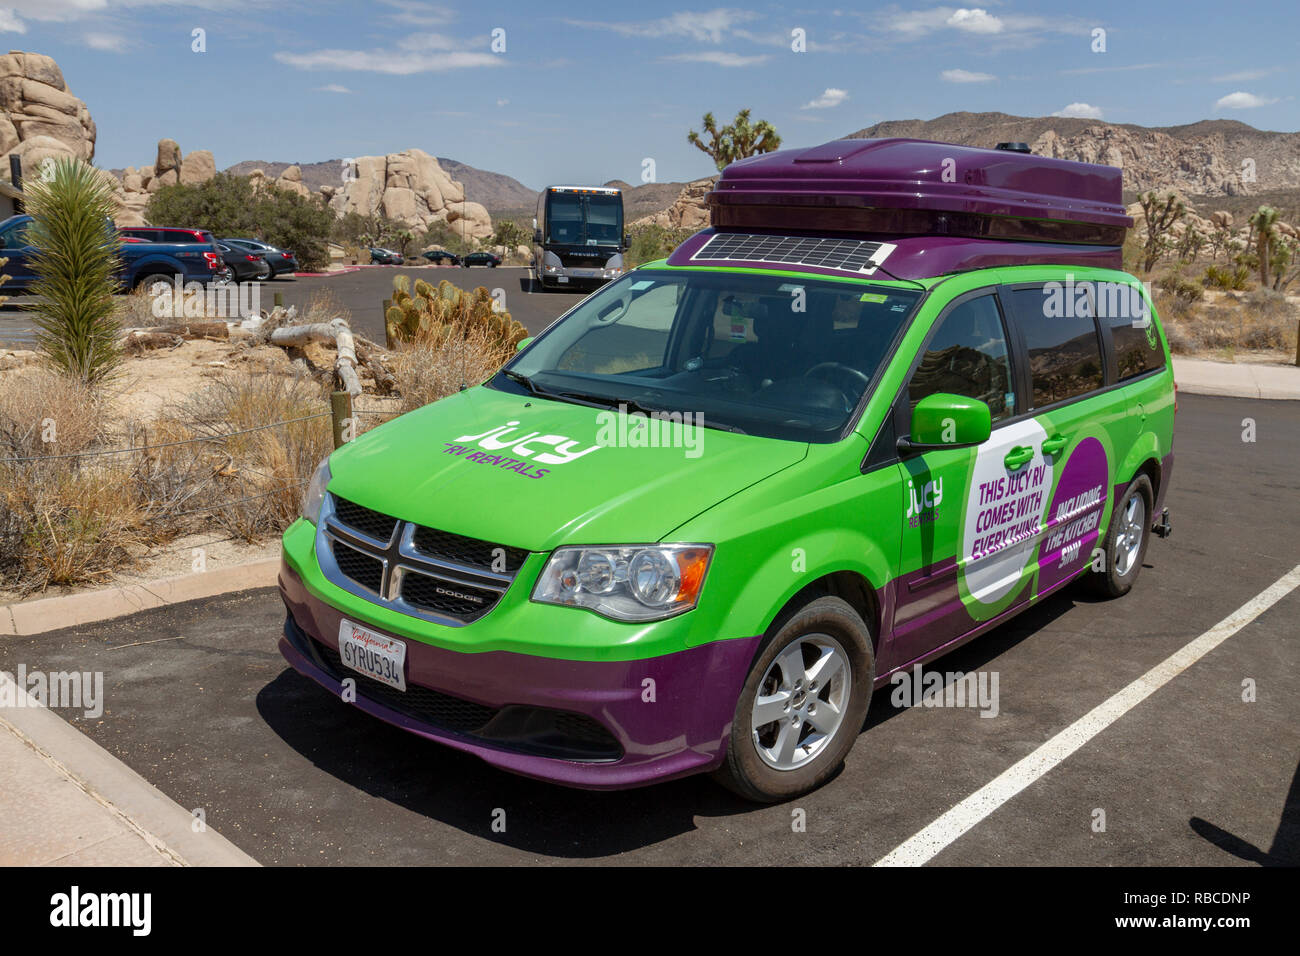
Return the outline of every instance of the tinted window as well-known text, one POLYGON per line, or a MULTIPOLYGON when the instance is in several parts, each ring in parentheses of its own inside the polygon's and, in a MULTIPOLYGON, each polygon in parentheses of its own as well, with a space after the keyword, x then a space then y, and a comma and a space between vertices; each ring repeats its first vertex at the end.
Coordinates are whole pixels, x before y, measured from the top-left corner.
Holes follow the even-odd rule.
POLYGON ((1118 381, 1122 381, 1164 366, 1165 360, 1156 329, 1147 304, 1138 286, 1124 283, 1099 283, 1095 291, 1097 317, 1110 328, 1118 381))
POLYGON ((1090 290, 1079 284, 1073 288, 1067 283, 1048 283, 1048 285, 1016 289, 1011 293, 1015 318, 1024 338, 1028 357, 1032 392, 1032 407, 1037 408, 1080 396, 1103 386, 1104 373, 1101 352, 1092 310, 1090 290))
POLYGON ((941 319, 909 383, 909 399, 913 408, 922 398, 935 393, 949 393, 978 399, 988 404, 995 422, 1015 414, 1008 350, 999 309, 992 294, 969 299, 956 305, 941 319))

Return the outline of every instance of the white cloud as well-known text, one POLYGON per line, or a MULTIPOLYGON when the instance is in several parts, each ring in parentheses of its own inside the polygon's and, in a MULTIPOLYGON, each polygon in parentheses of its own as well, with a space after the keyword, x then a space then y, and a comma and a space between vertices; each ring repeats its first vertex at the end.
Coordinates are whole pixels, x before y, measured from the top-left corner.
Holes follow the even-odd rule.
POLYGON ((835 88, 827 88, 823 93, 800 108, 804 110, 834 108, 849 98, 846 90, 835 88))
POLYGON ((1278 98, 1264 98, 1251 93, 1239 91, 1221 97, 1215 104, 1215 109, 1250 109, 1272 104, 1278 102, 1278 98))
POLYGON ((1246 82, 1256 80, 1273 73, 1279 72, 1277 68, 1271 68, 1267 69, 1256 69, 1244 70, 1233 73, 1224 74, 1211 78, 1215 82, 1246 82))
POLYGON ((509 98, 498 98, 496 101, 496 105, 499 107, 503 107, 509 104, 509 98))
POLYGON ((1101 108, 1080 102, 1076 102, 1068 105, 1062 109, 1050 114, 1055 117, 1093 119, 1099 120, 1103 118, 1103 112, 1101 108))
POLYGON ((487 45, 481 45, 478 50, 469 49, 470 44, 433 33, 424 33, 402 39, 394 49, 349 50, 345 49, 323 49, 302 53, 279 51, 273 57, 280 62, 305 70, 328 69, 373 72, 392 75, 406 75, 428 72, 443 72, 465 68, 503 66, 503 58, 485 51, 487 45))
POLYGON ((339 84, 330 83, 317 88, 317 91, 341 94, 349 94, 353 92, 352 90, 339 84))
POLYGON ((384 18, 393 22, 424 26, 447 22, 455 18, 454 11, 446 7, 417 0, 378 0, 381 4, 398 11, 392 14, 387 14, 384 18))
POLYGON ((767 61, 770 57, 765 54, 748 56, 724 51, 703 51, 699 52, 677 54, 665 57, 667 60, 710 63, 716 65, 727 67, 742 67, 756 65, 767 61))
POLYGON ((127 47, 127 42, 125 37, 116 34, 101 32, 88 32, 83 37, 84 44, 93 49, 109 52, 124 52, 127 47))
POLYGON ((1003 21, 997 17, 980 8, 958 8, 947 18, 947 25, 968 32, 981 34, 1000 33, 1004 28, 1003 21))
POLYGON ((941 72, 940 76, 944 81, 961 84, 990 82, 997 79, 996 75, 979 72, 974 72, 962 69, 949 69, 941 72))
POLYGON ((0 9, 0 32, 5 32, 26 33, 26 25, 20 20, 12 9, 0 9))
POLYGON ((626 36, 649 37, 687 37, 702 42, 720 43, 724 35, 736 25, 755 19, 759 14, 744 10, 719 8, 710 11, 692 12, 687 11, 675 13, 655 20, 623 23, 581 20, 566 20, 570 25, 594 29, 606 29, 626 36))

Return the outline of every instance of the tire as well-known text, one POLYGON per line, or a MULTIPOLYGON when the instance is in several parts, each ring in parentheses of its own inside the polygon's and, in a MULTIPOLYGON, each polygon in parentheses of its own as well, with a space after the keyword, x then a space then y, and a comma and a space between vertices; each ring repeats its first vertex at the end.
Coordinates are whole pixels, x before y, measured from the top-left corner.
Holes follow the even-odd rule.
POLYGON ((869 705, 876 672, 869 627, 849 604, 837 597, 823 596, 810 601, 782 622, 756 657, 736 704, 726 756, 714 779, 747 800, 765 803, 784 801, 818 788, 837 771, 858 737, 869 705), (836 669, 828 681, 809 689, 808 680, 826 673, 827 666, 836 669), (769 714, 776 718, 755 728, 754 723, 769 714), (760 697, 767 699, 761 715, 755 713, 760 697))
MULTIPOLYGON (((154 273, 137 278, 136 282, 135 289, 150 292, 156 283, 163 282, 174 287, 175 279, 174 274, 154 273)), ((182 286, 184 282, 182 278, 182 286)))
POLYGON ((1094 570, 1088 576, 1089 583, 1095 593, 1105 598, 1117 598, 1129 592, 1140 573, 1150 539, 1154 496, 1149 478, 1144 474, 1140 474, 1130 482, 1118 500, 1112 515, 1102 550, 1104 566, 1101 570, 1094 570))

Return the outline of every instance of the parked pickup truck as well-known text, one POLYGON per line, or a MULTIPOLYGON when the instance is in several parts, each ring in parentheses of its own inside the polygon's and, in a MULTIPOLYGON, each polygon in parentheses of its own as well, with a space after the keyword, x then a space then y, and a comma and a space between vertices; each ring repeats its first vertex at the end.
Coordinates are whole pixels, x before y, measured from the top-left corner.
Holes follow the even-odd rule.
MULTIPOLYGON (((218 250, 199 244, 122 241, 118 250, 123 265, 119 276, 122 286, 128 289, 144 286, 152 280, 171 281, 179 275, 183 283, 195 282, 208 283, 215 279, 223 264, 218 250)), ((29 262, 37 250, 29 242, 27 232, 33 217, 26 215, 17 215, 0 222, 0 257, 8 260, 0 272, 8 277, 2 289, 7 293, 26 288, 36 279, 29 262)))

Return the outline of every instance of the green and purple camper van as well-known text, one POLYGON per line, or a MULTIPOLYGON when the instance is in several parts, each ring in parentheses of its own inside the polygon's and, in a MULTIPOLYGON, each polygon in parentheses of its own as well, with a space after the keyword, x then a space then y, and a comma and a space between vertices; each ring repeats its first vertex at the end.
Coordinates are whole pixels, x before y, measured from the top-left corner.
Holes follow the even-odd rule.
POLYGON ((279 583, 288 612, 280 650, 295 669, 368 714, 511 772, 593 790, 632 787, 707 771, 750 800, 775 801, 811 790, 832 776, 862 731, 873 689, 992 628, 1078 579, 1111 598, 1126 594, 1139 574, 1151 534, 1167 536, 1175 392, 1167 344, 1146 289, 1120 267, 1126 217, 1119 169, 1032 156, 1021 148, 982 149, 903 139, 854 140, 757 156, 727 166, 709 199, 712 224, 662 259, 631 271, 589 296, 530 341, 491 379, 373 429, 333 452, 313 475, 299 519, 285 533, 279 583))

